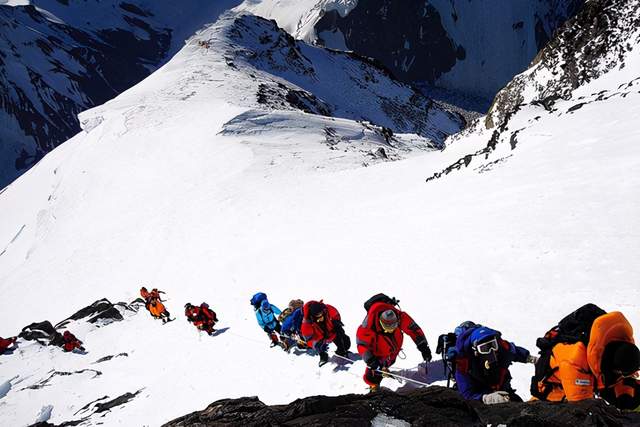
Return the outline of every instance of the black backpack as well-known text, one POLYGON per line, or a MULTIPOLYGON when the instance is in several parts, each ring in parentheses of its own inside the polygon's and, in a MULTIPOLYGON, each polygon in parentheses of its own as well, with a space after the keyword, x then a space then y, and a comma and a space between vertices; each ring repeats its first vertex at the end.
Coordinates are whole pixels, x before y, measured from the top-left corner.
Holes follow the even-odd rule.
POLYGON ((389 304, 393 306, 397 306, 400 301, 395 298, 396 297, 392 298, 382 293, 380 293, 373 296, 367 300, 364 304, 364 309, 368 312, 372 305, 379 302, 385 303, 389 304))
POLYGON ((535 374, 532 378, 531 387, 531 395, 544 401, 552 390, 550 386, 545 386, 543 390, 539 390, 539 384, 552 376, 558 368, 550 369, 550 361, 553 347, 559 343, 573 344, 579 342, 588 345, 591 329, 595 319, 607 313, 595 304, 586 304, 564 318, 557 325, 552 328, 542 337, 536 340, 536 344, 539 349, 539 359, 535 366, 535 374))

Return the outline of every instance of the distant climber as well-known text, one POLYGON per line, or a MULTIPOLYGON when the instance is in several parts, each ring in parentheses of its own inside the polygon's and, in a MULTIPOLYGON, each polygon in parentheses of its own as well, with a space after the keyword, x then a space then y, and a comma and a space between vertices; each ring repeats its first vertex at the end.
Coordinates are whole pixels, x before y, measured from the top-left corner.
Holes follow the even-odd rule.
POLYGON ((397 301, 383 294, 379 294, 369 299, 365 304, 367 314, 362 324, 358 327, 356 340, 358 351, 367 365, 363 379, 369 386, 371 391, 377 391, 383 378, 384 372, 395 363, 397 357, 402 348, 403 340, 403 334, 409 335, 415 343, 425 362, 431 362, 432 354, 424 333, 411 316, 396 307, 397 301))
POLYGON ((154 318, 162 320, 163 324, 173 320, 175 320, 170 318, 170 314, 162 302, 165 302, 161 299, 160 294, 164 294, 164 291, 159 291, 155 287, 150 293, 144 285, 140 290, 140 295, 145 301, 145 306, 150 313, 154 318))
POLYGON ((503 340, 499 331, 471 322, 465 322, 466 327, 457 338, 455 348, 451 349, 448 355, 455 363, 455 377, 458 390, 465 399, 472 400, 479 400, 487 404, 505 403, 510 401, 521 402, 522 400, 511 386, 511 376, 509 368, 513 362, 528 363, 534 363, 536 358, 530 355, 529 351, 510 342, 503 340))
POLYGON ((345 333, 339 312, 333 306, 326 304, 321 300, 319 301, 310 301, 305 304, 303 308, 303 318, 301 328, 301 333, 303 340, 307 343, 308 347, 314 349, 320 357, 319 366, 322 366, 328 362, 328 345, 333 342, 337 346, 336 354, 343 357, 347 357, 351 342, 349 338, 345 333))
POLYGON ((60 345, 65 352, 72 352, 77 349, 84 353, 85 349, 82 344, 84 344, 77 337, 67 330, 66 329, 62 335, 62 339, 60 345))
POLYGON ((215 332, 214 326, 218 321, 216 313, 211 309, 207 303, 203 302, 200 306, 195 306, 188 302, 185 306, 185 315, 188 321, 192 323, 199 330, 204 331, 211 335, 215 332))
POLYGON ((587 304, 564 318, 541 338, 536 341, 540 350, 540 357, 536 365, 536 373, 532 380, 531 394, 537 399, 551 401, 576 401, 593 398, 598 396, 620 409, 636 409, 640 404, 640 382, 637 378, 640 367, 640 351, 634 342, 632 326, 621 312, 606 312, 594 304, 587 304))
POLYGON ((264 293, 258 293, 264 295, 264 297, 258 296, 259 303, 258 308, 255 308, 255 304, 253 303, 255 296, 252 299, 252 304, 254 307, 256 319, 259 325, 268 335, 271 341, 271 347, 281 345, 277 333, 281 332, 281 326, 276 317, 277 315, 281 314, 281 310, 269 302, 264 293))
POLYGON ((0 337, 0 354, 2 354, 6 351, 9 350, 13 350, 17 347, 16 343, 17 339, 17 337, 4 338, 0 337))

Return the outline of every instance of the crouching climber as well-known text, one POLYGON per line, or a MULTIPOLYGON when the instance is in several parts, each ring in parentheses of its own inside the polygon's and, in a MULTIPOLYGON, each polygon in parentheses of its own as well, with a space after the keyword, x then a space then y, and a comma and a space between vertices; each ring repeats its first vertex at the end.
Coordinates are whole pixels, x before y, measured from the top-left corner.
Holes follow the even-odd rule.
POLYGON ((61 340, 58 341, 58 345, 66 352, 72 352, 76 350, 76 349, 84 353, 85 349, 82 344, 84 344, 76 336, 67 330, 65 330, 61 337, 61 340))
POLYGON ((281 336, 284 337, 284 347, 285 351, 289 351, 294 345, 301 349, 307 348, 307 343, 301 338, 301 327, 303 319, 303 307, 298 307, 288 316, 283 321, 281 329, 281 336))
POLYGON ((17 339, 17 337, 4 338, 0 337, 0 354, 2 354, 6 351, 9 350, 13 350, 17 347, 16 343, 17 339))
POLYGON ((203 302, 200 306, 194 306, 190 303, 185 304, 185 315, 188 321, 194 325, 199 330, 204 331, 211 335, 215 332, 214 326, 218 321, 216 313, 211 309, 207 303, 203 302))
POLYGON ((537 345, 540 349, 540 356, 536 366, 536 374, 532 379, 531 392, 535 399, 550 401, 576 401, 600 397, 620 409, 636 409, 640 404, 640 382, 637 377, 640 366, 640 351, 634 342, 632 326, 622 313, 617 311, 607 313, 594 304, 587 304, 567 316, 541 338, 537 339, 537 345))
POLYGON ((336 354, 343 357, 347 357, 351 343, 350 339, 345 333, 338 310, 332 306, 324 303, 321 299, 320 301, 310 301, 305 304, 303 308, 303 318, 301 328, 301 333, 303 340, 307 343, 308 347, 314 349, 320 357, 319 366, 322 366, 328 362, 328 345, 333 342, 336 346, 336 354))
POLYGON ((530 355, 529 351, 503 339, 499 331, 471 322, 463 322, 465 330, 458 330, 459 334, 456 340, 456 346, 449 353, 449 357, 455 361, 455 377, 458 390, 465 399, 472 400, 480 400, 487 404, 505 403, 511 401, 521 402, 522 400, 511 386, 511 376, 509 368, 513 362, 528 363, 534 363, 536 358, 530 355))
POLYGON ((363 379, 369 386, 371 391, 377 391, 383 378, 385 371, 395 363, 396 359, 402 348, 404 334, 410 335, 425 362, 431 361, 432 357, 428 343, 422 330, 410 315, 398 309, 396 305, 398 301, 383 294, 379 294, 366 301, 365 306, 367 314, 361 326, 358 327, 356 340, 358 352, 367 365, 363 379))

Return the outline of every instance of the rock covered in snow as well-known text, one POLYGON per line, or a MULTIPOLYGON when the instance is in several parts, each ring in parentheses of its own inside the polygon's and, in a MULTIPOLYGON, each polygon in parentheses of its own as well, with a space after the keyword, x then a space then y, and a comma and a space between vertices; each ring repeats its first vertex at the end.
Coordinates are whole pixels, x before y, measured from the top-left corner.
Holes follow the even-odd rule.
POLYGON ((519 425, 588 426, 620 426, 640 421, 640 413, 622 413, 600 401, 591 400, 572 404, 562 404, 542 402, 524 403, 512 403, 497 405, 485 405, 480 402, 464 400, 456 391, 442 387, 434 386, 405 393, 383 391, 367 395, 315 396, 297 400, 287 405, 267 406, 255 397, 219 400, 209 405, 206 409, 189 414, 167 423, 163 427, 242 425, 251 426, 277 425, 300 426, 304 425, 315 426, 327 425, 340 426, 401 425, 426 426, 444 425, 469 426, 504 425, 515 426, 519 425))
POLYGON ((636 31, 640 24, 640 3, 636 1, 618 0, 592 0, 587 2, 577 15, 561 27, 556 36, 536 57, 530 69, 514 78, 505 88, 498 93, 485 120, 486 126, 490 128, 499 125, 507 115, 517 109, 519 105, 529 103, 538 103, 548 110, 557 99, 569 99, 575 89, 595 79, 614 68, 623 68, 625 64, 625 56, 640 41, 640 32, 636 31))

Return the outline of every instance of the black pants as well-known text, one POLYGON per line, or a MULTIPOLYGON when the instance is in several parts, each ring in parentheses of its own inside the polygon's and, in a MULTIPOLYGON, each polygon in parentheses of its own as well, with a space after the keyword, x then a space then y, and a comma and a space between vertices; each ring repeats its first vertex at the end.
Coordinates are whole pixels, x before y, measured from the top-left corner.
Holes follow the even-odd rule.
POLYGON ((336 337, 334 341, 336 347, 336 353, 342 355, 346 355, 351 346, 351 342, 350 338, 346 334, 342 326, 336 328, 336 337))

